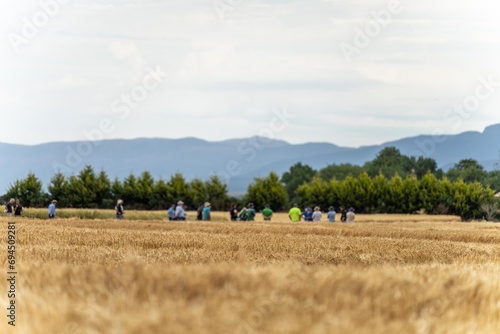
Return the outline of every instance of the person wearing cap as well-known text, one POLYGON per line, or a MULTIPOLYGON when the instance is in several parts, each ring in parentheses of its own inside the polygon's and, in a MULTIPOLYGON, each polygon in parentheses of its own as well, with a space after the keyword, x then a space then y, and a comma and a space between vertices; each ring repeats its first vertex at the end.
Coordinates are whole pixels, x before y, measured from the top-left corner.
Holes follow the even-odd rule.
POLYGON ((314 219, 312 219, 313 212, 311 208, 312 207, 306 207, 306 208, 302 213, 303 218, 304 216, 304 221, 309 222, 310 222, 314 219))
POLYGON ((211 211, 211 203, 205 201, 203 210, 202 214, 203 216, 203 221, 210 221, 211 219, 210 213, 211 211))
POLYGON ((49 219, 55 219, 56 215, 56 208, 57 200, 52 200, 51 204, 48 207, 48 215, 49 219))
POLYGON ((355 215, 354 211, 355 211, 353 207, 350 207, 347 213, 346 214, 346 223, 353 223, 355 219, 355 215))
POLYGON ((335 223, 336 213, 336 212, 333 206, 332 205, 329 209, 329 211, 327 215, 327 217, 328 221, 333 223, 334 221, 335 223))
POLYGON ((314 212, 311 217, 313 222, 321 222, 322 217, 322 213, 319 206, 317 206, 314 208, 314 212))
POLYGON ((255 219, 256 214, 256 210, 254 208, 254 204, 249 202, 246 214, 246 221, 254 221, 255 219))
POLYGON ((116 217, 117 220, 122 220, 123 218, 124 211, 123 204, 123 200, 119 199, 115 207, 116 217))
POLYGON ((175 212, 174 220, 185 221, 186 219, 186 212, 184 208, 184 202, 180 201, 178 201, 177 206, 175 212))
POLYGON ((263 208, 262 213, 264 221, 270 221, 273 215, 273 213, 272 209, 271 209, 269 204, 266 204, 264 210, 263 208))

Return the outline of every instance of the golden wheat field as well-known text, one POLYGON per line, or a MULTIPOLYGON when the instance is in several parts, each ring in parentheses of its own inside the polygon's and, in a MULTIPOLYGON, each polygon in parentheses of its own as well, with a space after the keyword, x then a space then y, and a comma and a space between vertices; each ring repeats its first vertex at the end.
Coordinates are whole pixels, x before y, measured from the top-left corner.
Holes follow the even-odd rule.
POLYGON ((123 221, 74 219, 38 220, 2 218, 1 254, 3 277, 8 278, 7 245, 8 221, 16 221, 16 327, 8 326, 7 309, 9 303, 7 278, 0 285, 0 304, 3 310, 0 333, 249 333, 500 333, 500 223, 460 223, 458 218, 446 216, 358 215, 354 224, 328 223, 289 223, 285 214, 276 215, 270 224, 259 221, 252 223, 228 222, 225 212, 214 216, 227 221, 197 222, 168 222, 163 219, 123 221))

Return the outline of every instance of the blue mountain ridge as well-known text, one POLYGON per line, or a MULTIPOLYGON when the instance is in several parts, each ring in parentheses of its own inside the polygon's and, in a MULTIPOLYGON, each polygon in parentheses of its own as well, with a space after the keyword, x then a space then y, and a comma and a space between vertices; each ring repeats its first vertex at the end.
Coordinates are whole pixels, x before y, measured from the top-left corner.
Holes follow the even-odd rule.
POLYGON ((111 179, 117 177, 121 180, 132 173, 138 175, 144 171, 148 171, 157 179, 161 178, 168 180, 173 173, 182 173, 187 180, 195 178, 208 179, 212 174, 217 174, 227 182, 230 193, 235 194, 243 193, 255 177, 263 177, 273 171, 281 175, 297 162, 307 164, 316 169, 320 169, 330 164, 349 163, 360 165, 373 159, 382 148, 392 146, 398 148, 402 154, 429 157, 435 159, 439 167, 447 170, 461 159, 474 158, 488 170, 495 169, 499 160, 500 140, 500 123, 486 127, 483 132, 467 132, 439 137, 424 135, 392 141, 379 145, 363 146, 358 148, 342 147, 329 143, 290 144, 285 141, 256 137, 213 142, 195 138, 172 139, 154 138, 120 139, 98 141, 56 142, 34 145, 0 144, 0 173, 0 188, 4 193, 10 185, 18 179, 24 178, 30 172, 36 173, 46 187, 54 173, 59 171, 68 176, 77 174, 87 164, 92 165, 96 171, 105 170, 111 179))

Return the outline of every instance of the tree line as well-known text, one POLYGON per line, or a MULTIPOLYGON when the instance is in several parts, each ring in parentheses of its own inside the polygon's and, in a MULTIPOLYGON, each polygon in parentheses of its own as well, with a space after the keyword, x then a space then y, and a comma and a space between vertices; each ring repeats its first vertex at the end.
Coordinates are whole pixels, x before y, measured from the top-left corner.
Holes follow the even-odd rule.
POLYGON ((123 199, 128 209, 149 210, 157 210, 166 209, 169 205, 181 200, 190 208, 194 208, 206 201, 210 201, 214 210, 225 209, 229 206, 229 200, 227 186, 217 176, 213 176, 208 180, 194 179, 189 182, 179 173, 175 174, 167 181, 161 179, 155 180, 147 170, 138 176, 131 174, 122 180, 115 178, 112 182, 105 171, 95 172, 92 166, 86 165, 78 174, 67 177, 60 173, 56 173, 51 179, 45 193, 42 183, 35 174, 29 173, 27 177, 12 184, 2 199, 19 198, 24 207, 39 207, 47 205, 53 199, 57 199, 59 207, 70 208, 96 208, 107 209, 114 208, 118 199, 123 199))
POLYGON ((457 214, 464 220, 481 217, 481 204, 492 203, 494 192, 500 190, 500 170, 488 172, 473 159, 461 160, 445 173, 437 165, 433 159, 421 157, 417 158, 403 155, 396 148, 390 147, 381 150, 374 159, 360 166, 350 164, 330 165, 318 171, 305 164, 297 163, 281 176, 272 171, 268 176, 257 178, 248 186, 246 194, 241 198, 229 197, 227 186, 219 177, 213 176, 206 180, 196 178, 188 181, 179 173, 171 176, 169 180, 155 179, 146 171, 138 176, 131 174, 122 180, 110 180, 105 171, 95 172, 92 166, 85 166, 78 174, 67 177, 60 173, 55 173, 44 192, 42 182, 32 173, 11 185, 3 199, 17 198, 27 207, 38 207, 47 205, 51 199, 57 199, 59 207, 88 208, 114 208, 118 199, 124 200, 129 209, 157 210, 165 208, 181 199, 192 210, 205 201, 210 201, 214 210, 226 210, 235 202, 242 206, 252 201, 258 209, 268 203, 274 211, 284 210, 294 203, 302 205, 319 205, 324 210, 333 205, 337 207, 342 205, 355 207, 358 212, 371 213, 413 213, 422 209, 431 214, 457 214))
POLYGON ((343 164, 331 164, 319 170, 315 170, 306 164, 298 163, 292 166, 289 171, 285 172, 282 177, 282 180, 285 185, 287 193, 291 201, 294 201, 295 196, 295 192, 300 185, 311 182, 314 177, 318 177, 325 181, 329 181, 333 179, 342 180, 349 176, 356 178, 363 173, 367 173, 371 177, 375 177, 381 174, 388 179, 392 178, 396 174, 404 179, 409 176, 415 177, 420 180, 425 174, 430 173, 440 180, 446 178, 452 182, 462 180, 466 183, 479 182, 484 187, 489 187, 497 192, 500 191, 500 170, 496 170, 488 172, 475 159, 462 159, 446 172, 437 167, 436 161, 432 158, 418 157, 418 158, 401 154, 399 150, 393 147, 388 147, 381 150, 374 159, 360 166, 347 163, 343 164))

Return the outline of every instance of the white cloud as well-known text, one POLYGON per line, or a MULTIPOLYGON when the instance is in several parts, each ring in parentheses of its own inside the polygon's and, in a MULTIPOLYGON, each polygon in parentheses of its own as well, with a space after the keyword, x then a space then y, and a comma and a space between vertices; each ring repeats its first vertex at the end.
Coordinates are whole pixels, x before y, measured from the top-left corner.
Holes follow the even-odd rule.
MULTIPOLYGON (((0 104, 24 118, 23 127, 10 132, 0 133, 0 141, 27 143, 81 139, 82 128, 95 126, 96 119, 115 116, 110 107, 114 100, 127 93, 143 79, 146 68, 160 66, 172 74, 160 88, 152 92, 127 122, 120 123, 113 135, 117 137, 166 136, 196 136, 208 139, 220 139, 253 135, 266 120, 266 111, 285 106, 299 115, 288 131, 278 137, 294 142, 307 141, 329 141, 349 146, 383 142, 405 136, 429 133, 438 125, 451 132, 478 128, 495 121, 495 113, 500 105, 500 88, 459 130, 446 127, 442 120, 444 111, 474 92, 478 77, 497 73, 500 48, 494 41, 498 39, 500 24, 497 15, 500 4, 491 0, 480 2, 443 0, 437 5, 434 1, 402 2, 404 10, 348 64, 339 49, 340 42, 352 42, 355 27, 362 27, 371 19, 370 12, 386 8, 387 0, 339 1, 289 1, 245 0, 223 19, 218 17, 210 1, 110 0, 100 2, 74 0, 16 55, 5 38, 0 43, 0 104), (47 115, 57 116, 61 131, 38 131, 41 123, 48 127, 47 115), (164 130, 174 121, 178 126, 164 130)), ((22 17, 31 17, 39 8, 38 2, 0 1, 0 32, 21 32, 22 17)))
POLYGON ((129 42, 116 41, 109 44, 109 49, 114 57, 121 61, 125 61, 129 65, 135 69, 139 70, 144 68, 146 65, 146 61, 144 60, 140 50, 135 43, 129 42))
POLYGON ((94 10, 108 10, 116 8, 116 6, 111 4, 100 4, 96 3, 88 4, 80 4, 76 3, 78 4, 74 4, 74 7, 79 8, 94 10))
POLYGON ((10 106, 20 105, 20 103, 21 101, 19 97, 11 95, 7 93, 3 92, 0 91, 0 105, 3 106, 7 106, 12 107, 10 106))

